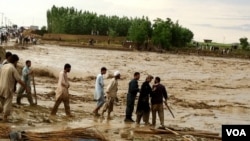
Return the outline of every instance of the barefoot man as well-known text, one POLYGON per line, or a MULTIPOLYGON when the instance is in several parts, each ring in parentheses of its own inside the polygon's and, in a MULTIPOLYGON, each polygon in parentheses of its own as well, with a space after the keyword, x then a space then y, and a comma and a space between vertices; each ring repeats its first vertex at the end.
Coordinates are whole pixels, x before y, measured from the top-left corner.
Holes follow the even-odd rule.
POLYGON ((106 104, 105 102, 104 107, 102 112, 102 116, 104 116, 104 114, 107 110, 108 112, 108 114, 107 119, 111 119, 110 115, 113 110, 114 103, 117 98, 118 84, 118 79, 120 79, 120 73, 119 71, 115 71, 114 74, 114 78, 112 78, 112 79, 107 87, 106 93, 107 99, 106 104))
MULTIPOLYGON (((31 79, 31 75, 33 75, 33 71, 30 70, 31 65, 31 61, 29 60, 26 61, 26 65, 22 70, 22 80, 31 91, 31 87, 30 83, 31 79)), ((21 86, 20 86, 17 92, 17 100, 16 98, 17 104, 21 105, 19 104, 21 104, 21 99, 24 95, 23 94, 25 89, 21 86)), ((34 105, 31 93, 27 93, 26 95, 29 103, 30 105, 34 105)))
POLYGON ((97 75, 95 86, 95 88, 94 99, 97 100, 97 105, 93 112, 95 116, 100 116, 100 114, 98 112, 101 107, 102 107, 105 102, 104 93, 104 86, 103 75, 106 74, 107 69, 104 67, 101 68, 101 73, 97 75))
POLYGON ((72 116, 70 112, 69 98, 69 94, 68 90, 70 86, 69 82, 68 81, 67 73, 69 73, 71 69, 71 65, 69 64, 65 64, 64 66, 64 70, 59 73, 59 77, 58 84, 56 91, 56 99, 55 104, 51 112, 51 115, 54 116, 56 115, 58 108, 62 101, 64 103, 65 111, 66 115, 70 117, 72 117, 72 116))

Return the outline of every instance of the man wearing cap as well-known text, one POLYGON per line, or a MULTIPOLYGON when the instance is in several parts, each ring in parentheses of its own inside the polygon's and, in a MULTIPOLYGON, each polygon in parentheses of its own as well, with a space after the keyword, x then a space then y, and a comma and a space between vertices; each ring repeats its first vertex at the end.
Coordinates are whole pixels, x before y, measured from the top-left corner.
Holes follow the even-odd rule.
POLYGON ((151 89, 150 82, 152 81, 153 77, 152 75, 148 75, 146 78, 145 82, 142 84, 140 93, 137 106, 136 113, 137 117, 136 118, 136 123, 139 124, 140 124, 141 118, 143 118, 143 120, 146 126, 147 124, 148 126, 149 122, 150 109, 149 102, 149 97, 152 92, 152 87, 151 89))
POLYGON ((102 112, 102 116, 104 116, 104 114, 107 110, 108 112, 108 114, 107 119, 111 119, 110 114, 113 110, 113 106, 116 99, 117 99, 118 83, 118 79, 120 79, 120 73, 119 71, 115 71, 114 74, 114 78, 112 78, 112 79, 107 87, 106 94, 106 96, 107 100, 105 104, 102 112))

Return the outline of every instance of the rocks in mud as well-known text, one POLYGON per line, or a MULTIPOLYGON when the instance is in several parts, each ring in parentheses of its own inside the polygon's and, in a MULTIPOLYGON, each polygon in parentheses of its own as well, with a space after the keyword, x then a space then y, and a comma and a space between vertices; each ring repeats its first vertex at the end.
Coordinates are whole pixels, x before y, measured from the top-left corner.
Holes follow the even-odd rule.
POLYGON ((51 97, 55 96, 56 92, 55 94, 55 91, 51 91, 47 93, 47 96, 51 97))
POLYGON ((157 135, 153 135, 153 137, 159 140, 163 139, 162 138, 161 136, 157 135))
POLYGON ((52 123, 52 120, 47 117, 43 117, 42 120, 44 123, 52 123))
POLYGON ((148 57, 147 57, 143 60, 148 61, 152 60, 148 57))
POLYGON ((120 130, 120 133, 119 133, 122 139, 123 138, 128 138, 128 137, 130 133, 129 131, 125 130, 120 130))
POLYGON ((28 123, 28 126, 36 127, 35 126, 32 121, 28 121, 27 125, 28 123))
POLYGON ((185 135, 183 136, 184 140, 185 141, 197 141, 197 140, 194 136, 190 135, 185 135))
POLYGON ((119 133, 121 137, 121 138, 132 139, 133 137, 131 130, 126 130, 122 129, 122 131, 121 129, 119 133))

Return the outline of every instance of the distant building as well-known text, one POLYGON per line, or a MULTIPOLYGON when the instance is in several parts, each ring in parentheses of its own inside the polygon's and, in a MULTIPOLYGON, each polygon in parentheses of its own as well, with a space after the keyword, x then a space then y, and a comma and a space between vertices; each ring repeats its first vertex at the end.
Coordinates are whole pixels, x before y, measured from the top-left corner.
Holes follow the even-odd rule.
POLYGON ((212 43, 212 40, 210 39, 204 39, 204 43, 212 43))
POLYGON ((31 25, 29 29, 34 30, 39 30, 39 27, 37 26, 31 25))

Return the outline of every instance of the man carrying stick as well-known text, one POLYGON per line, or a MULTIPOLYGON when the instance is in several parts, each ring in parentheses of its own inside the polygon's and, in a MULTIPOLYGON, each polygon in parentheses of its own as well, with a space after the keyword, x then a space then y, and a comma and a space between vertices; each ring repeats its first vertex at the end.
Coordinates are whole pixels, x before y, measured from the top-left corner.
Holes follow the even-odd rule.
POLYGON ((151 105, 152 111, 152 125, 155 126, 156 124, 156 113, 158 113, 160 121, 161 126, 164 127, 165 127, 164 124, 164 115, 163 102, 163 98, 165 99, 165 103, 168 97, 167 92, 164 85, 160 84, 161 79, 159 77, 155 77, 155 82, 154 80, 155 85, 154 83, 152 90, 153 88, 151 95, 151 101, 152 107, 151 105))
MULTIPOLYGON (((33 71, 30 70, 31 65, 31 61, 29 60, 26 61, 26 65, 22 70, 22 80, 31 91, 30 80, 31 82, 31 75, 33 75, 33 71)), ((21 105, 19 104, 21 104, 21 99, 24 95, 23 94, 25 89, 23 88, 25 87, 20 86, 17 92, 17 100, 16 98, 17 104, 21 105)), ((31 93, 27 93, 26 96, 27 94, 28 101, 30 105, 34 105, 31 93)))

